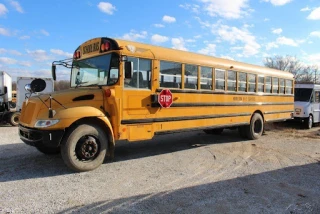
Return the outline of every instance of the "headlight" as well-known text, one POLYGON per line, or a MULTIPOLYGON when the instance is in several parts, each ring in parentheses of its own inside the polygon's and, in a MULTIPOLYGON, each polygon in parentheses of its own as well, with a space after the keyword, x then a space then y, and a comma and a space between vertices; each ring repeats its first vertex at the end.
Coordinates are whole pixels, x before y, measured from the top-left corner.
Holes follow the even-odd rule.
POLYGON ((36 128, 40 128, 49 127, 54 125, 58 123, 60 121, 58 120, 38 120, 35 125, 36 128))

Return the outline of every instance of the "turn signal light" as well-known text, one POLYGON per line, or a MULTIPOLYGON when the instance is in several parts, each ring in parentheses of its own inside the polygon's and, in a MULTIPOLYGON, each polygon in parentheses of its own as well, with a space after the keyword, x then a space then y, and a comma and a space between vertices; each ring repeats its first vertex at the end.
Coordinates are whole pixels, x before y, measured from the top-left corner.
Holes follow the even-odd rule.
POLYGON ((111 90, 110 89, 106 89, 105 92, 106 97, 110 97, 111 95, 111 90))
POLYGON ((73 58, 75 59, 79 59, 81 54, 80 55, 80 51, 76 51, 74 54, 73 58))
POLYGON ((105 42, 101 44, 101 51, 104 52, 109 50, 110 48, 110 43, 109 42, 105 42))

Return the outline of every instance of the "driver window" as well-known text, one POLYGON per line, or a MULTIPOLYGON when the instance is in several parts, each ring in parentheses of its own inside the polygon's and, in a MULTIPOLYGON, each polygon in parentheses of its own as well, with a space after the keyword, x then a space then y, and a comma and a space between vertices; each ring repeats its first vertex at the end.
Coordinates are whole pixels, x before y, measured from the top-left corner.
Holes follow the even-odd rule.
POLYGON ((151 89, 151 60, 147 59, 138 58, 132 57, 128 57, 128 61, 134 62, 133 63, 133 73, 131 78, 130 79, 126 78, 124 80, 124 84, 125 88, 147 89, 151 89))

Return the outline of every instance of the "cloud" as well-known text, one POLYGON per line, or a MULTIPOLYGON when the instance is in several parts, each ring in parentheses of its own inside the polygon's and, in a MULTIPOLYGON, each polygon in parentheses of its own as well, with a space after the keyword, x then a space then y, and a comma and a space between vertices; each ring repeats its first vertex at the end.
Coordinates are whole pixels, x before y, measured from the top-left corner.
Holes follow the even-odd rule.
POLYGON ((0 35, 6 36, 10 36, 10 34, 9 30, 8 30, 4 28, 0 28, 0 35))
POLYGON ((307 18, 307 19, 314 20, 320 20, 320 7, 316 8, 311 12, 307 18))
POLYGON ((166 15, 162 17, 164 18, 162 19, 163 21, 168 23, 172 23, 176 22, 176 18, 175 17, 171 17, 171 16, 166 15))
POLYGON ((293 0, 262 0, 265 2, 269 2, 275 6, 282 6, 286 4, 291 2, 293 0))
POLYGON ((111 4, 112 3, 106 2, 100 2, 98 5, 98 9, 99 7, 100 11, 109 15, 112 15, 115 10, 116 12, 116 7, 111 4))
POLYGON ((26 35, 22 36, 20 36, 19 39, 21 40, 25 40, 30 39, 30 36, 26 35))
POLYGON ((210 55, 214 56, 216 51, 216 45, 214 44, 206 44, 208 45, 204 48, 199 50, 198 52, 202 54, 209 55, 210 55))
POLYGON ((27 61, 22 61, 18 63, 20 64, 19 65, 26 67, 31 67, 32 63, 31 65, 31 62, 27 61))
POLYGON ((247 4, 248 0, 228 0, 230 1, 222 0, 199 0, 204 3, 204 10, 207 11, 210 16, 218 16, 229 19, 237 19, 241 18, 245 15, 247 15, 252 11, 247 4))
POLYGON ((269 18, 265 18, 264 21, 267 22, 271 20, 269 18))
POLYGON ((189 10, 194 13, 199 13, 200 6, 195 4, 189 4, 185 3, 187 4, 181 4, 178 6, 187 10, 189 10))
POLYGON ((159 28, 163 28, 166 27, 162 24, 155 24, 152 26, 159 28))
POLYGON ((4 16, 8 11, 4 4, 1 4, 0 2, 0 16, 4 16))
POLYGON ((177 38, 172 38, 171 40, 173 47, 171 48, 175 49, 187 51, 187 48, 185 46, 185 42, 183 38, 181 37, 177 38))
POLYGON ((52 59, 47 55, 46 51, 39 49, 40 50, 29 51, 31 50, 26 50, 27 53, 36 61, 46 61, 52 59))
POLYGON ((292 39, 284 37, 280 37, 278 38, 277 39, 277 44, 290 46, 297 47, 298 45, 299 44, 292 39))
POLYGON ((272 33, 277 34, 281 34, 282 33, 282 29, 280 28, 276 29, 274 29, 273 28, 272 33))
POLYGON ((169 38, 165 36, 162 36, 158 34, 154 34, 151 38, 151 41, 154 43, 163 43, 169 40, 169 38))
POLYGON ((146 31, 142 31, 139 33, 138 33, 133 30, 131 30, 130 33, 128 33, 122 36, 122 38, 126 40, 135 41, 141 39, 145 39, 147 37, 148 33, 146 31))
POLYGON ((57 55, 64 56, 68 58, 72 58, 73 54, 71 53, 65 52, 59 49, 50 49, 50 52, 57 55))
POLYGON ((24 13, 24 11, 20 4, 19 3, 19 2, 11 0, 10 2, 11 6, 12 6, 16 9, 15 10, 21 13, 24 13))
POLYGON ((42 29, 40 32, 42 34, 46 36, 50 36, 50 35, 47 31, 42 29))
POLYGON ((311 32, 310 35, 310 36, 319 37, 320 39, 320 31, 313 31, 315 32, 311 32))
POLYGON ((17 62, 17 60, 11 58, 5 57, 0 57, 0 63, 7 64, 16 64, 17 62))
POLYGON ((308 6, 304 8, 303 7, 300 11, 302 12, 309 11, 311 10, 308 6))
POLYGON ((266 50, 269 50, 273 48, 277 48, 280 46, 275 42, 271 42, 266 45, 266 50))
POLYGON ((234 44, 238 42, 242 42, 244 46, 242 48, 243 53, 242 54, 247 57, 250 56, 254 55, 258 53, 261 46, 256 42, 256 38, 249 32, 247 28, 241 29, 240 29, 236 27, 232 27, 225 25, 218 26, 216 30, 215 26, 212 30, 212 33, 217 33, 219 36, 221 40, 229 42, 230 44, 234 44))

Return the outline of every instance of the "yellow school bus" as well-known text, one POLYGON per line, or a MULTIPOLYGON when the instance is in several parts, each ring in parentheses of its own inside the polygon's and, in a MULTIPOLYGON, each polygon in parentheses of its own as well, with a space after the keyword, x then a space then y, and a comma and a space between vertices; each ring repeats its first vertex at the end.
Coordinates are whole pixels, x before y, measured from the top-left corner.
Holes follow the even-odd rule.
MULTIPOLYGON (((291 120, 294 109, 293 84, 293 75, 289 73, 264 67, 183 51, 129 41, 103 37, 89 40, 80 45, 74 52, 74 58, 53 62, 52 69, 53 79, 56 79, 56 66, 61 65, 71 69, 70 81, 71 89, 54 92, 50 94, 32 97, 24 102, 20 118, 19 133, 21 138, 26 144, 34 146, 40 151, 46 154, 52 154, 61 152, 62 158, 67 166, 76 171, 85 171, 92 170, 101 165, 106 157, 113 158, 115 145, 118 140, 138 141, 150 139, 156 135, 193 130, 203 130, 209 134, 219 134, 226 128, 237 128, 241 136, 248 139, 257 139, 263 134, 265 122, 291 120)), ((41 85, 41 81, 31 85, 28 90, 36 92, 41 85)))

